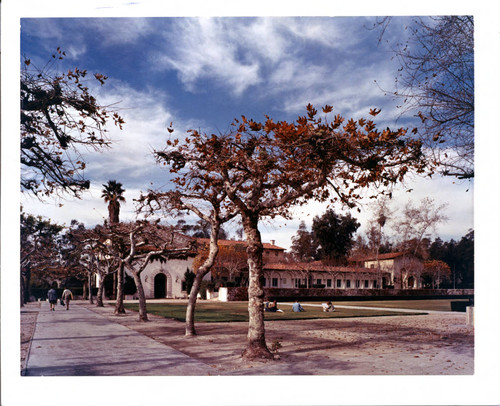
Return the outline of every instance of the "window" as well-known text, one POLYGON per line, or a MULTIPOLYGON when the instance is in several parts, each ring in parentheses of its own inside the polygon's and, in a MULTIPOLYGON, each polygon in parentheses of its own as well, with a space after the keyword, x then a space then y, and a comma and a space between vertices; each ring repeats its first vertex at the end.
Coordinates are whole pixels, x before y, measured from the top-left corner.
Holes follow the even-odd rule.
POLYGON ((364 287, 367 288, 369 287, 369 282, 370 281, 366 280, 364 282, 364 287))
POLYGON ((336 282, 336 287, 339 288, 342 286, 342 281, 339 279, 337 279, 336 282))
POLYGON ((316 282, 317 286, 318 285, 322 284, 322 280, 321 279, 317 279, 316 282))
POLYGON ((265 287, 266 287, 266 278, 263 278, 262 281, 262 286, 265 287))
POLYGON ((346 280, 346 288, 350 288, 351 286, 351 281, 350 280, 346 280))
POLYGON ((285 278, 282 279, 282 284, 285 285, 286 285, 287 281, 287 279, 285 278))
POLYGON ((371 264, 370 267, 372 269, 374 269, 374 264, 371 264))
POLYGON ((294 285, 295 285, 296 288, 299 288, 300 286, 300 279, 296 278, 295 281, 294 285))
POLYGON ((272 278, 272 287, 278 287, 278 278, 272 278))
POLYGON ((361 282, 360 280, 356 280, 355 282, 355 286, 356 288, 360 288, 361 284, 360 282, 361 282))
POLYGON ((373 283, 373 288, 377 288, 377 280, 374 280, 373 283))
POLYGON ((332 287, 332 281, 331 279, 327 279, 326 282, 326 286, 330 288, 332 287))

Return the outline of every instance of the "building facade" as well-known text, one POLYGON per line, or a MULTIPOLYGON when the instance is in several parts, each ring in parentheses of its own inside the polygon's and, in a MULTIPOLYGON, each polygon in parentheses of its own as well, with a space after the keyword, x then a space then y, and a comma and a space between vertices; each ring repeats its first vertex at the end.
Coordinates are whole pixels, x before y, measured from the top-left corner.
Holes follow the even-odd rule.
POLYGON ((364 268, 375 269, 380 269, 384 272, 390 274, 389 279, 382 279, 383 286, 393 286, 400 289, 413 289, 422 288, 422 273, 424 269, 423 261, 403 253, 404 252, 397 252, 395 253, 380 254, 377 256, 373 256, 357 259, 356 263, 364 268))
POLYGON ((264 286, 271 288, 315 288, 338 289, 375 289, 382 288, 382 281, 390 277, 390 272, 375 269, 356 267, 335 267, 325 265, 319 261, 308 263, 269 263, 264 265, 264 275, 265 279, 264 286))

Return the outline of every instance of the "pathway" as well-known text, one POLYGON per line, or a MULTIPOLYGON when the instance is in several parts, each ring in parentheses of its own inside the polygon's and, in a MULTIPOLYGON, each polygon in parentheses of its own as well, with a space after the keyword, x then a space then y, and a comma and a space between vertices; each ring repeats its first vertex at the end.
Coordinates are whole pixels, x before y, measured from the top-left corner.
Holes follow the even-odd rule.
POLYGON ((55 311, 50 311, 48 302, 43 302, 38 318, 25 373, 28 376, 88 376, 155 375, 159 376, 166 375, 184 376, 189 375, 207 375, 214 372, 209 366, 152 339, 115 322, 109 320, 100 315, 73 302, 69 310, 59 304, 55 311))

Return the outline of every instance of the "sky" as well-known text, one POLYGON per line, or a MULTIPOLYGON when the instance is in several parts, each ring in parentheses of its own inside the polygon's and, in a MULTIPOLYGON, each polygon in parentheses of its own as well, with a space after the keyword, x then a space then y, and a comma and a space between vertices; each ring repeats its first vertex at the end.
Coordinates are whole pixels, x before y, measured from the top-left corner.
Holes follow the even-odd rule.
MULTIPOLYGON (((63 224, 76 217, 88 226, 103 221, 108 212, 100 196, 103 183, 115 178, 126 188, 122 219, 134 219, 133 198, 149 187, 169 187, 169 176, 164 170, 155 166, 151 151, 164 145, 167 127, 171 121, 178 135, 193 127, 206 132, 226 130, 232 119, 242 114, 260 121, 265 113, 276 119, 292 119, 304 113, 305 104, 331 104, 342 116, 364 116, 371 107, 383 108, 376 121, 381 126, 410 126, 409 119, 398 119, 397 104, 380 89, 390 90, 397 68, 390 49, 395 40, 404 36, 404 16, 386 34, 387 42, 377 46, 378 33, 367 30, 376 15, 421 15, 474 14, 476 31, 476 175, 475 184, 454 184, 451 179, 409 180, 407 186, 414 190, 411 194, 402 190, 393 194, 399 208, 410 198, 417 202, 427 195, 448 206, 449 221, 436 231, 443 239, 461 237, 473 226, 475 230, 476 252, 475 375, 463 377, 324 377, 279 379, 272 386, 266 377, 242 380, 221 380, 223 391, 213 391, 213 380, 180 377, 134 380, 134 391, 125 390, 130 380, 90 378, 83 383, 100 399, 108 399, 108 404, 155 401, 166 396, 177 404, 287 404, 498 404, 498 312, 498 232, 500 225, 497 199, 500 143, 497 129, 500 54, 500 5, 490 1, 463 1, 333 1, 255 0, 251 2, 186 0, 179 2, 96 0, 75 3, 65 0, 3 0, 2 5, 2 151, 2 241, 1 245, 2 399, 7 404, 30 404, 48 396, 71 397, 73 404, 88 404, 88 398, 74 395, 81 392, 82 383, 79 379, 29 380, 19 376, 19 339, 18 282, 19 246, 19 205, 30 213, 43 215, 63 224), (68 55, 61 67, 74 66, 110 76, 105 86, 95 90, 102 104, 116 104, 126 122, 123 132, 110 127, 114 148, 102 154, 85 154, 92 187, 81 199, 42 203, 19 193, 19 138, 8 134, 18 134, 20 52, 27 54, 36 64, 43 64, 59 45, 68 55), (206 18, 213 16, 306 16, 310 18, 272 19, 206 18), (202 15, 203 19, 162 18, 202 15), (256 391, 246 383, 263 384, 256 391)), ((264 222, 261 226, 263 239, 287 247, 302 218, 310 225, 313 217, 326 209, 314 203, 298 211, 295 221, 264 222)), ((367 211, 358 217, 363 224, 367 211)))
MULTIPOLYGON (((155 163, 152 151, 163 148, 169 135, 166 129, 172 123, 176 135, 181 137, 190 129, 198 129, 209 134, 227 131, 232 120, 242 115, 260 122, 267 115, 276 120, 293 120, 304 113, 308 102, 318 107, 328 104, 346 118, 365 118, 371 108, 383 109, 377 118, 379 128, 413 127, 419 124, 411 114, 402 115, 397 101, 391 95, 399 66, 392 50, 406 38, 410 17, 394 17, 379 44, 380 29, 373 29, 377 17, 249 17, 49 18, 21 18, 20 54, 30 59, 32 65, 42 67, 58 47, 66 53, 64 60, 58 62, 56 69, 64 72, 75 67, 106 75, 109 79, 103 87, 89 81, 100 104, 113 106, 126 121, 122 131, 108 124, 112 147, 105 152, 82 151, 87 167, 85 175, 91 182, 91 189, 80 199, 47 199, 44 203, 24 193, 20 198, 25 212, 46 216, 56 222, 68 224, 74 218, 89 226, 102 222, 107 215, 106 205, 100 197, 103 184, 112 179, 124 184, 126 202, 122 207, 122 220, 132 220, 136 217, 133 199, 148 188, 167 189, 171 187, 169 171, 155 163)), ((462 182, 436 177, 432 180, 410 179, 394 193, 393 209, 401 209, 409 199, 418 204, 423 197, 433 197, 437 205, 446 204, 449 221, 439 225, 432 237, 440 236, 444 240, 462 238, 473 226, 473 182, 462 182)), ((276 220, 262 222, 262 239, 288 249, 302 219, 310 229, 313 217, 324 213, 328 206, 312 203, 298 210, 293 221, 276 220)), ((359 233, 366 231, 371 212, 362 200, 360 213, 352 213, 362 224, 359 233)), ((226 227, 232 236, 239 225, 233 224, 226 227)), ((345 209, 337 205, 333 210, 346 214, 345 209)))

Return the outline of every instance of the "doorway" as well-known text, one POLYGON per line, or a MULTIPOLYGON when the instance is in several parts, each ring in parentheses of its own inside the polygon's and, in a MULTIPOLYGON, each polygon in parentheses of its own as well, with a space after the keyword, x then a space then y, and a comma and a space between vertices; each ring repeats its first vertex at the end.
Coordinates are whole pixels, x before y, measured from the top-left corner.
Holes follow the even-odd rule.
POLYGON ((167 280, 166 275, 162 273, 159 273, 155 276, 154 281, 154 297, 155 299, 164 298, 166 297, 166 284, 167 280))

